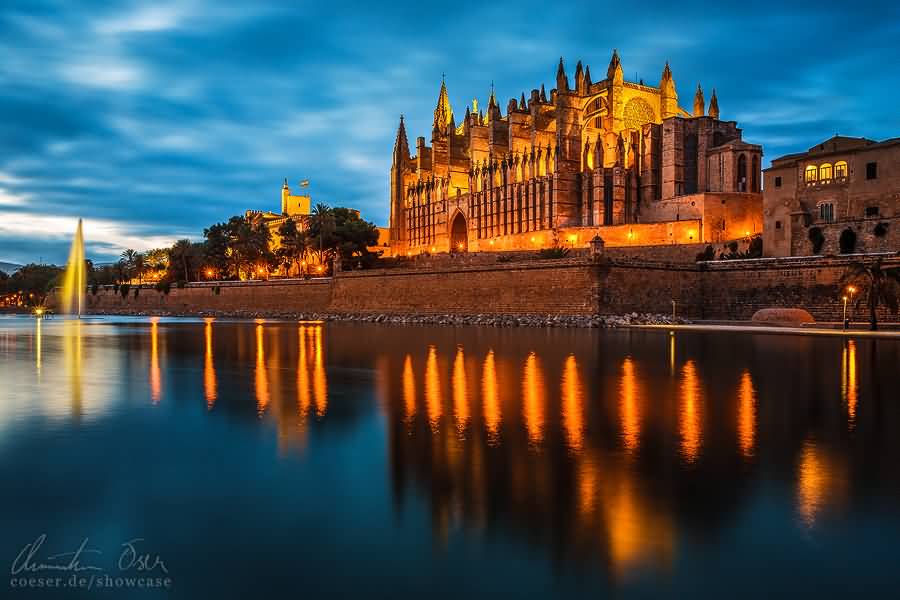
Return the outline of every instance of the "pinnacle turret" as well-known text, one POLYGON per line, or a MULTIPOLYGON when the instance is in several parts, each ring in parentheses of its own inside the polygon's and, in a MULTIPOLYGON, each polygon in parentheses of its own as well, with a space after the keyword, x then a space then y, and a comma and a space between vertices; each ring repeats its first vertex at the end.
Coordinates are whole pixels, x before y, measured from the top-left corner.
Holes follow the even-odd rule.
POLYGON ((622 81, 623 79, 623 72, 620 58, 616 49, 614 49, 607 71, 607 79, 622 81))
POLYGON ((694 101, 693 116, 697 117, 704 116, 705 112, 705 102, 703 92, 699 82, 697 88, 695 95, 694 101))
POLYGON ((564 66, 563 59, 561 56, 559 63, 556 76, 557 82, 557 91, 562 92, 567 91, 569 88, 568 81, 564 66))
POLYGON ((713 89, 711 98, 709 106, 708 115, 713 118, 718 119, 720 115, 720 112, 716 93, 716 89, 713 89))
POLYGON ((434 113, 433 129, 442 132, 446 131, 447 127, 453 120, 453 112, 449 100, 445 82, 442 78, 441 86, 437 103, 434 113))
MULTIPOLYGON (((407 135, 405 127, 403 114, 401 116, 396 136, 394 149, 395 155, 399 153, 400 156, 405 159, 409 157, 409 147, 407 135)), ((285 186, 287 186, 287 182, 285 179, 285 186)))

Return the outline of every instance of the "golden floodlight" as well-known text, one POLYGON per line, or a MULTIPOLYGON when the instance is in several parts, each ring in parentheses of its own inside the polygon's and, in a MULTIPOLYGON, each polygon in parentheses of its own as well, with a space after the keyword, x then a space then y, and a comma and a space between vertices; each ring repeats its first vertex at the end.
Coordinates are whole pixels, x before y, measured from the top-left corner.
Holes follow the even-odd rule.
POLYGON ((458 247, 461 251, 464 247, 464 243, 463 242, 459 242, 458 245, 458 247))
POLYGON ((430 250, 433 253, 437 252, 436 251, 436 249, 433 245, 430 250))
POLYGON ((324 267, 325 266, 319 265, 317 269, 320 273, 324 272, 324 267))

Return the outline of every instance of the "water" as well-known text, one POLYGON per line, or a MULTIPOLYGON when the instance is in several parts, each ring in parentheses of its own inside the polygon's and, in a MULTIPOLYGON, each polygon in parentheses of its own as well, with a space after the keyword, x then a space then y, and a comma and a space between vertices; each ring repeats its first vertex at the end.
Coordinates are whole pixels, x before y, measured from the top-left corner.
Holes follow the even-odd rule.
MULTIPOLYGON (((896 552, 900 537, 900 418, 896 385, 900 343, 888 340, 624 331, 513 330, 355 325, 87 318, 77 321, 2 318, 0 324, 0 565, 13 566, 23 547, 46 534, 35 559, 75 550, 88 537, 83 563, 102 569, 85 575, 135 576, 117 565, 127 540, 165 566, 171 587, 164 590, 12 589, 2 580, 0 590, 12 597, 99 597, 510 598, 684 597, 713 598, 895 596, 900 577, 896 552)), ((163 575, 162 569, 148 558, 150 575, 163 575)))
POLYGON ((62 286, 59 311, 64 314, 81 316, 83 310, 86 287, 87 282, 82 223, 82 219, 79 219, 71 247, 62 286))

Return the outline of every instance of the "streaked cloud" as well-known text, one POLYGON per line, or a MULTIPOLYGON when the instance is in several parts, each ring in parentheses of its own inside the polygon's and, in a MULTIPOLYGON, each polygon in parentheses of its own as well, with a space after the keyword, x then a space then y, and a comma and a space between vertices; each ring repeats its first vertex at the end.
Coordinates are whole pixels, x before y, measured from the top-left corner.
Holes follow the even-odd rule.
POLYGON ((827 2, 757 3, 752 11, 715 4, 676 5, 653 0, 632 6, 601 2, 557 4, 549 11, 545 2, 486 3, 473 12, 448 13, 445 5, 400 0, 386 5, 355 3, 339 7, 306 1, 181 0, 177 2, 14 0, 0 5, 0 220, 0 261, 65 260, 67 241, 78 217, 84 217, 90 252, 99 261, 114 259, 125 245, 141 249, 188 235, 198 238, 205 226, 246 210, 277 208, 282 179, 310 178, 314 201, 354 206, 379 224, 387 223, 390 154, 400 113, 405 114, 411 145, 419 135, 429 138, 432 113, 442 72, 458 117, 474 97, 485 104, 492 81, 501 104, 544 83, 552 89, 557 60, 563 54, 570 76, 578 58, 590 65, 595 79, 604 76, 612 48, 618 48, 627 77, 657 82, 665 60, 670 60, 683 104, 688 105, 697 82, 717 90, 723 117, 737 120, 749 141, 765 143, 766 159, 807 148, 836 132, 879 138, 900 135, 900 115, 889 101, 900 87, 894 72, 884 67, 898 54, 899 6, 882 4, 878 9, 827 2), (616 27, 607 26, 607 14, 616 14, 616 27))

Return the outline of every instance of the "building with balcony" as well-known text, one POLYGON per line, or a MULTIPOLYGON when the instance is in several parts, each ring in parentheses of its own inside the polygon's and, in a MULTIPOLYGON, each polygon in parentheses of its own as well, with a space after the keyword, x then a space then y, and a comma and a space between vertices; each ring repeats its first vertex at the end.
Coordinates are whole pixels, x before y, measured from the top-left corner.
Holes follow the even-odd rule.
POLYGON ((878 142, 864 138, 835 136, 801 153, 791 154, 773 160, 771 166, 764 170, 764 215, 763 244, 765 256, 799 256, 823 254, 894 252, 900 250, 900 137, 878 142))

